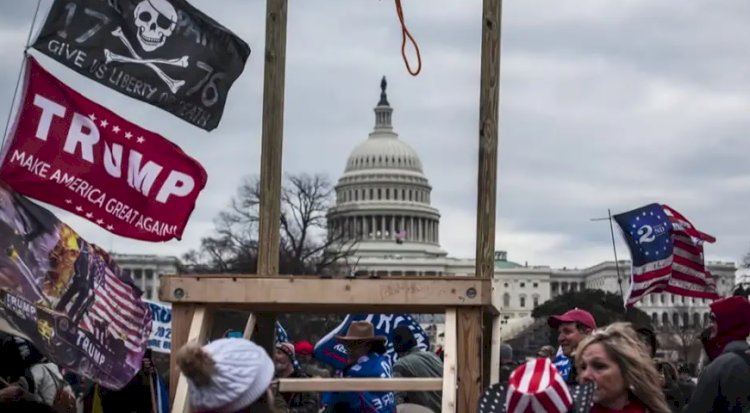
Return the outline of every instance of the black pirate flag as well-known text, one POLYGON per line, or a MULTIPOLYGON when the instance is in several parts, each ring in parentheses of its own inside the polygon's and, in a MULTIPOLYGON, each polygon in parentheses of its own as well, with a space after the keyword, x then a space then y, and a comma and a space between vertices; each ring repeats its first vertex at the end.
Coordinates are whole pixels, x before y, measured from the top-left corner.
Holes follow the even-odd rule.
POLYGON ((161 108, 190 123, 207 130, 213 130, 219 123, 230 87, 240 74, 250 53, 248 45, 230 31, 183 0, 55 0, 40 34, 32 47, 79 73, 126 95, 161 108))

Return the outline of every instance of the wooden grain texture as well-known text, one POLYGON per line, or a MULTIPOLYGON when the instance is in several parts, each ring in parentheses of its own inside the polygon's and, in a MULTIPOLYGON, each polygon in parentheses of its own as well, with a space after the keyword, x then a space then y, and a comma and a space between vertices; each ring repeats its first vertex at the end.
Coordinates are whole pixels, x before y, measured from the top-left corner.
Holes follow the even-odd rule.
POLYGON ((442 413, 453 413, 456 411, 457 383, 457 358, 458 354, 457 339, 457 310, 454 308, 447 308, 445 314, 445 328, 444 343, 443 378, 442 405, 441 409, 442 413))
POLYGON ((458 339, 457 343, 458 361, 457 379, 458 385, 456 411, 461 412, 476 412, 481 391, 482 361, 482 313, 480 308, 457 308, 457 329, 458 339))
POLYGON ((494 258, 496 210, 499 106, 500 78, 500 64, 501 0, 484 0, 482 20, 481 69, 480 82, 478 180, 476 258, 476 276, 490 278, 494 270, 494 258))
POLYGON ((357 391, 441 391, 443 387, 441 378, 391 378, 389 379, 377 378, 290 378, 288 379, 279 379, 279 392, 316 392, 339 391, 344 392, 357 391))
POLYGON ((482 349, 482 365, 481 388, 484 389, 490 385, 492 376, 492 371, 497 369, 493 363, 492 365, 493 353, 493 321, 495 317, 490 313, 482 310, 482 337, 481 341, 482 349))
MULTIPOLYGON (((501 339, 501 326, 499 316, 493 316, 491 352, 489 359, 491 368, 490 377, 490 385, 494 384, 499 382, 500 351, 501 339)), ((487 363, 487 359, 482 360, 487 363)))
MULTIPOLYGON (((494 261, 497 183, 497 169, 499 130, 500 64, 501 17, 502 0, 483 0, 480 81, 478 178, 477 187, 476 255, 475 276, 484 279, 491 279, 494 272, 494 261)), ((489 337, 483 340, 483 325, 487 330, 484 335, 491 335, 491 329, 480 309, 460 308, 458 313, 459 349, 458 381, 459 385, 457 411, 464 412, 475 411, 483 384, 489 383, 490 371, 490 355, 491 341, 489 337)))
MULTIPOLYGON (((283 128, 284 118, 285 70, 287 27, 287 0, 267 0, 266 13, 266 37, 264 75, 260 191, 258 274, 263 275, 278 274, 280 237, 280 205, 282 178, 283 128)), ((271 355, 273 354, 275 317, 271 314, 259 312, 257 318, 255 341, 271 355)))
POLYGON ((168 302, 212 303, 226 307, 230 306, 254 312, 265 310, 324 312, 331 311, 357 312, 364 309, 380 309, 382 313, 400 309, 417 312, 435 309, 442 313, 446 307, 467 306, 492 306, 491 280, 472 277, 449 277, 430 279, 413 278, 409 279, 325 279, 306 277, 248 277, 244 276, 226 277, 206 277, 187 275, 161 278, 161 299, 168 302))
POLYGON ((172 351, 170 355, 170 383, 173 383, 170 387, 170 405, 174 405, 176 389, 180 373, 176 363, 175 354, 187 341, 191 322, 196 305, 191 303, 176 303, 172 305, 172 330, 171 343, 172 351))

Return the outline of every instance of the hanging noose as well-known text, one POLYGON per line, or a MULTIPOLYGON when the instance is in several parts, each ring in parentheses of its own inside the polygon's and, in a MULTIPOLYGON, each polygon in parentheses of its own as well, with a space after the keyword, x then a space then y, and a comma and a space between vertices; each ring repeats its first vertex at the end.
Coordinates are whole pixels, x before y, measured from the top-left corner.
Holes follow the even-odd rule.
POLYGON ((401 2, 401 0, 395 0, 397 14, 401 25, 402 33, 402 40, 401 51, 404 62, 408 71, 412 76, 416 76, 420 73, 422 65, 420 51, 417 42, 411 34, 405 24, 401 2), (413 70, 406 55, 406 47, 407 37, 413 45, 416 53, 417 61, 417 68, 413 70))

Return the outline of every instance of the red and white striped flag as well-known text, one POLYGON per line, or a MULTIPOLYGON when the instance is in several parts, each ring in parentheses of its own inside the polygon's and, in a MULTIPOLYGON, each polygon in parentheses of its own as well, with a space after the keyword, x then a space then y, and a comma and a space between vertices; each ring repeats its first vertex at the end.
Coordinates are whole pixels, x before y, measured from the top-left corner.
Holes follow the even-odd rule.
POLYGON ((632 259, 631 284, 625 302, 626 306, 632 306, 644 296, 653 292, 666 292, 691 297, 713 299, 718 298, 714 281, 705 266, 703 243, 717 241, 714 237, 698 230, 681 214, 667 205, 652 204, 613 217, 621 229, 630 250, 632 259))
POLYGON ((88 332, 96 333, 95 323, 99 325, 106 325, 106 330, 116 339, 122 341, 128 350, 136 353, 142 351, 144 342, 148 339, 151 325, 147 308, 140 299, 140 294, 134 287, 120 279, 101 257, 95 257, 93 265, 103 276, 97 282, 96 287, 91 290, 93 297, 93 302, 88 312, 83 316, 82 325, 88 332))

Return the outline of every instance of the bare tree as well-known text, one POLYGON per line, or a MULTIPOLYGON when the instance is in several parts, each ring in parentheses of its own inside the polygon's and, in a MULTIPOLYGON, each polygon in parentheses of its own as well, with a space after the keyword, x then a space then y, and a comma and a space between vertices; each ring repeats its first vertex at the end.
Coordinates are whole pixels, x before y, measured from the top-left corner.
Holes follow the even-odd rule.
MULTIPOLYGON (((351 254, 356 240, 345 239, 342 234, 327 234, 326 212, 334 203, 333 185, 325 175, 286 175, 281 194, 280 245, 280 272, 290 274, 322 274, 331 270, 339 260, 351 254)), ((237 196, 232 199, 227 209, 219 214, 215 221, 215 233, 201 240, 201 248, 189 252, 183 256, 184 262, 195 271, 208 272, 255 272, 257 267, 259 210, 261 194, 260 181, 256 175, 244 179, 238 190, 237 196)))
POLYGON ((699 335, 701 331, 701 327, 687 326, 679 326, 669 325, 671 326, 661 328, 661 338, 662 340, 661 347, 668 350, 673 350, 677 352, 678 356, 681 361, 689 361, 694 348, 696 347, 699 342, 699 335))
POLYGON ((676 352, 680 360, 685 361, 689 361, 694 356, 699 345, 699 336, 703 328, 701 318, 695 319, 694 314, 695 310, 693 305, 688 304, 688 297, 682 297, 682 302, 675 303, 672 307, 670 324, 659 327, 660 339, 660 347, 666 350, 672 350, 676 352))

